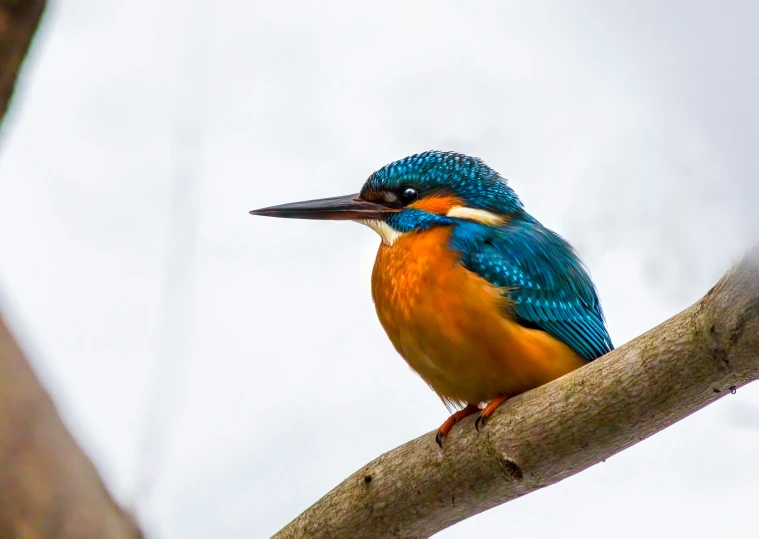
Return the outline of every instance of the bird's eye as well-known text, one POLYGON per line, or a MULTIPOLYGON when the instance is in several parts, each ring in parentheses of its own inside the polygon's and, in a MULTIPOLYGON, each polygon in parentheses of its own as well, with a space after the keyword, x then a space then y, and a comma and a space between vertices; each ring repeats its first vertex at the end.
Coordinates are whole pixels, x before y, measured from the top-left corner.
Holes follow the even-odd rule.
POLYGON ((401 202, 404 206, 410 204, 418 198, 418 192, 415 188, 408 187, 401 190, 399 198, 401 202))

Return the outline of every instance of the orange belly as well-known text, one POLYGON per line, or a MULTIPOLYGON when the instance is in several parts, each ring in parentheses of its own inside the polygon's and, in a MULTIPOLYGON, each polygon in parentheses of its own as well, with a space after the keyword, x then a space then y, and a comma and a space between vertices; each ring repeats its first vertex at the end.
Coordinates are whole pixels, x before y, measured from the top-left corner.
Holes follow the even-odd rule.
POLYGON ((391 246, 381 244, 372 275, 372 291, 378 316, 382 325, 398 352, 447 404, 483 403, 501 394, 513 396, 553 380, 585 364, 584 360, 567 345, 540 330, 526 328, 510 320, 504 313, 505 300, 500 289, 462 267, 456 254, 447 249, 450 227, 437 227, 424 232, 404 234, 391 246))

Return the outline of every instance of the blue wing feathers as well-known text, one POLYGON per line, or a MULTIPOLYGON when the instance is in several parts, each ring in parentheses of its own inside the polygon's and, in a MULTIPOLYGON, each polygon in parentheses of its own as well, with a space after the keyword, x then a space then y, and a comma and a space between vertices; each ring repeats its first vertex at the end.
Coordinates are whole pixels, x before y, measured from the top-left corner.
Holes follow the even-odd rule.
POLYGON ((451 238, 451 247, 459 253, 462 265, 497 286, 503 287, 511 315, 519 322, 542 329, 571 347, 585 359, 592 360, 612 350, 613 346, 607 330, 597 293, 589 275, 570 245, 559 236, 525 214, 523 218, 498 228, 470 222, 459 222, 454 226, 451 238))

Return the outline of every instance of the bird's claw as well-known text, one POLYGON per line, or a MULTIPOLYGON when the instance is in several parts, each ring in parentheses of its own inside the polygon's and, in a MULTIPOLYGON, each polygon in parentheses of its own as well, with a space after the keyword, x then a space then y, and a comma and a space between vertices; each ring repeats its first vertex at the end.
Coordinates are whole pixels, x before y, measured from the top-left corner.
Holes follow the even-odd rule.
POLYGON ((465 408, 456 412, 449 417, 439 428, 435 440, 442 450, 442 444, 444 439, 454 425, 466 417, 481 411, 476 405, 468 404, 465 408))
POLYGON ((483 428, 487 423, 489 418, 493 413, 508 397, 502 394, 498 396, 489 402, 482 410, 478 416, 475 422, 475 428, 479 433, 479 426, 481 422, 483 428))

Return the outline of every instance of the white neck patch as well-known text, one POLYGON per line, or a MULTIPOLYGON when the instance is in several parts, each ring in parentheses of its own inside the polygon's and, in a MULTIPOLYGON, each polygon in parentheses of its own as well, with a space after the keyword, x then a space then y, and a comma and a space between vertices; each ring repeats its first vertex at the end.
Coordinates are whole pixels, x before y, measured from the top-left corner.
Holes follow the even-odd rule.
POLYGON ((356 220, 355 222, 367 226, 378 233, 385 245, 391 246, 404 234, 401 232, 396 230, 384 221, 371 219, 366 219, 362 220, 356 220))
MULTIPOLYGON (((493 226, 502 224, 506 221, 505 217, 485 210, 466 207, 464 206, 454 206, 447 212, 446 216, 452 218, 465 219, 493 226)), ((393 228, 386 222, 382 220, 371 219, 355 220, 355 222, 367 226, 378 233, 385 245, 392 246, 404 233, 393 228)))
POLYGON ((505 223, 505 218, 502 216, 485 210, 466 207, 464 206, 454 206, 446 213, 446 217, 465 219, 489 225, 499 225, 505 223))

